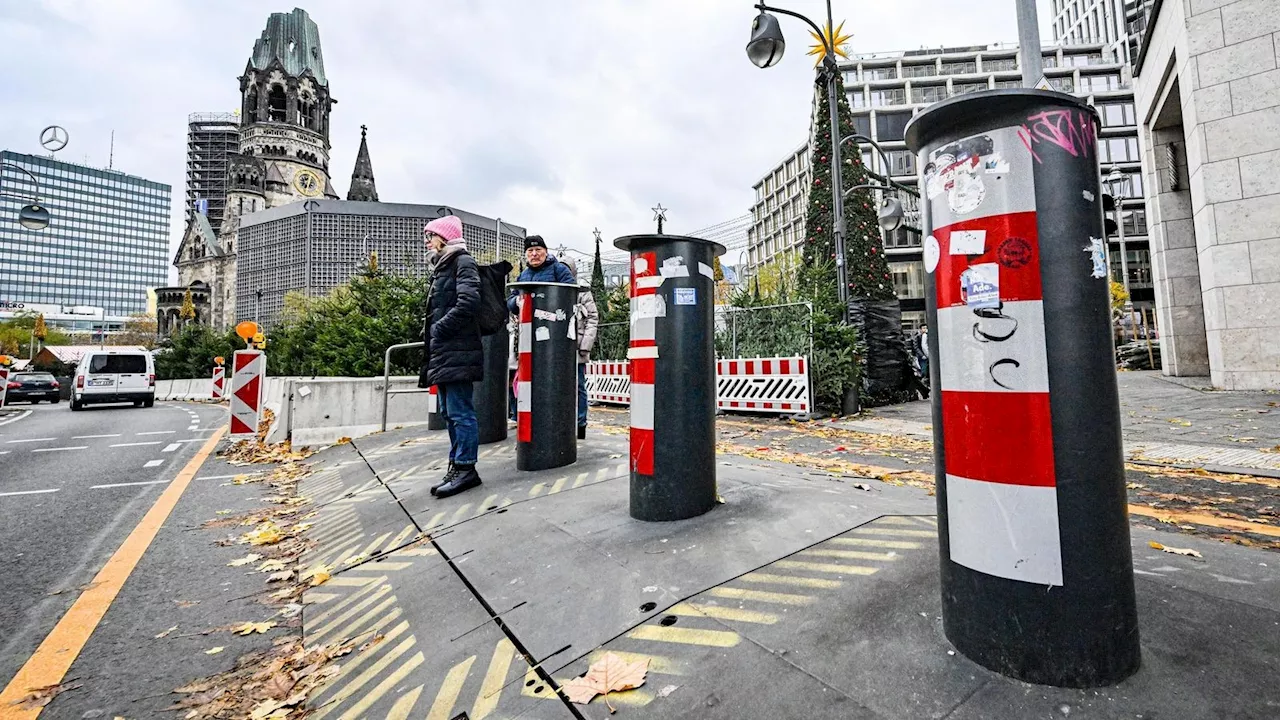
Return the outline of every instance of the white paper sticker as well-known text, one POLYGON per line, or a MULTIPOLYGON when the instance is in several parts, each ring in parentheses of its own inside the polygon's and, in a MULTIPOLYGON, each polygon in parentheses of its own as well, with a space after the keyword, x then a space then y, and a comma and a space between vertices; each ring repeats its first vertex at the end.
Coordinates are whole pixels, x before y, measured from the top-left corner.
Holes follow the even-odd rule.
POLYGON ((1000 304, 999 291, 999 263, 983 263, 971 266, 962 273, 960 279, 962 292, 967 306, 974 309, 991 308, 998 308, 1000 304))
POLYGON ((670 277, 689 277, 688 267, 684 265, 683 257, 674 256, 664 260, 662 265, 659 269, 660 275, 665 278, 670 277))
POLYGON ((699 273, 703 275, 713 280, 714 280, 714 271, 712 267, 704 263, 698 262, 699 273))
POLYGON ((975 231, 953 231, 950 236, 949 247, 949 255, 982 255, 985 251, 985 230, 977 230, 975 231))
POLYGON ((1082 196, 1086 202, 1093 202, 1096 196, 1092 192, 1088 190, 1084 190, 1082 193, 1082 196))
POLYGON ((674 298, 675 305, 697 305, 696 288, 676 288, 674 298))
POLYGON ((997 174, 1008 173, 1010 169, 1009 163, 1002 158, 1001 154, 996 153, 983 157, 983 165, 985 173, 990 174, 997 174))
POLYGON ((539 309, 534 309, 534 315, 535 319, 547 321, 557 321, 557 314, 550 311, 539 309))
POLYGON ((631 316, 633 321, 639 319, 662 317, 666 317, 666 311, 665 299, 660 295, 655 294, 653 295, 643 295, 636 298, 635 297, 631 316))
POLYGON ((1084 251, 1090 254, 1092 265, 1092 271, 1091 276, 1094 278, 1105 278, 1107 274, 1104 240, 1091 237, 1089 245, 1085 246, 1084 251))
POLYGON ((940 259, 940 249, 938 241, 933 235, 928 235, 924 241, 923 256, 926 271, 929 273, 934 273, 940 259))
POLYGON ((648 261, 643 257, 637 257, 634 261, 633 266, 636 274, 642 274, 648 271, 648 261))
POLYGON ((636 287, 639 289, 650 289, 660 287, 665 280, 665 276, 659 275, 653 276, 638 277, 636 280, 636 287))
POLYGON ((543 341, 550 340, 550 332, 548 327, 544 326, 538 326, 535 331, 535 341, 543 341))

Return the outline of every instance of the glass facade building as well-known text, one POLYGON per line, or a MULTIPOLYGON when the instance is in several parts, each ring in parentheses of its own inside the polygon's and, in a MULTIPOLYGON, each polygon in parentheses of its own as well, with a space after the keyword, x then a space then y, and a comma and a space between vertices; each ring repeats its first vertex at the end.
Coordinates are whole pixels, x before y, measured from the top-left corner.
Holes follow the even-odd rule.
POLYGON ((0 161, 22 167, 39 179, 38 200, 50 212, 51 220, 47 229, 31 232, 17 223, 19 209, 29 202, 13 195, 36 197, 37 189, 25 173, 0 164, 0 264, 0 302, 101 308, 105 315, 118 317, 147 312, 147 290, 167 282, 171 186, 118 172, 69 163, 46 157, 1 151, 0 161))

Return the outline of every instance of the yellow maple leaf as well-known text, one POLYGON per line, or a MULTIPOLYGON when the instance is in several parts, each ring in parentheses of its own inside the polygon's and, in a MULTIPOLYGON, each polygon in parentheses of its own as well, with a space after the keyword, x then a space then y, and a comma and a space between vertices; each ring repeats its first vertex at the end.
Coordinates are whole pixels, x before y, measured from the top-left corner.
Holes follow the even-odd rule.
POLYGON ((269 559, 260 564, 257 568, 259 572, 277 572, 286 568, 286 564, 283 560, 275 559, 269 559))
POLYGON ((331 568, 326 565, 318 565, 304 572, 301 579, 309 584, 313 587, 318 586, 328 581, 331 577, 331 568))
POLYGON ((244 636, 256 633, 264 633, 271 628, 275 627, 276 623, 272 621, 264 622, 247 622, 233 630, 236 634, 244 636))
POLYGON ((261 554, 253 553, 243 557, 232 561, 226 564, 232 567, 241 567, 252 563, 262 558, 261 554))
POLYGON ((281 529, 270 520, 259 525, 256 529, 245 534, 244 538, 252 545, 269 545, 278 543, 285 538, 281 529))
POLYGON ((607 653, 604 657, 592 664, 585 675, 565 683, 562 687, 570 701, 579 704, 587 704, 598 694, 604 694, 606 703, 612 713, 614 708, 608 703, 608 693, 632 689, 644 684, 649 662, 648 658, 629 663, 612 653, 607 653))

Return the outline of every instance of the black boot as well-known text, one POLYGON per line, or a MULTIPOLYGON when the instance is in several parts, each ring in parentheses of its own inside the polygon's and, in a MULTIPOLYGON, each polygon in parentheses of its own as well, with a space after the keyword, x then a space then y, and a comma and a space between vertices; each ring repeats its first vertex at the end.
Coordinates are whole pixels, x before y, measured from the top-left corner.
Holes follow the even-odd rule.
POLYGON ((442 480, 430 488, 430 494, 436 497, 438 490, 439 490, 450 482, 457 473, 457 469, 454 463, 450 461, 448 470, 442 480))
POLYGON ((481 485, 482 481, 475 469, 474 465, 457 464, 455 468, 454 475, 448 483, 438 489, 435 494, 437 498, 446 498, 481 485))
POLYGON ((577 438, 580 440, 584 440, 586 437, 586 425, 579 425, 577 432, 577 438))

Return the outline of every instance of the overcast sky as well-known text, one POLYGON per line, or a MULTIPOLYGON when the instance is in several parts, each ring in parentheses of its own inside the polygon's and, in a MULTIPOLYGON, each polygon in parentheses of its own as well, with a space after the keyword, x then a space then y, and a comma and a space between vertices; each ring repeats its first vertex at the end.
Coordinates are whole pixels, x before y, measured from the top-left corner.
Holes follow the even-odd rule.
MULTIPOLYGON (((414 3, 386 0, 309 0, 301 5, 319 26, 326 70, 333 96, 331 170, 335 187, 345 197, 362 125, 366 123, 380 200, 396 202, 448 204, 522 225, 552 243, 587 249, 597 225, 606 239, 652 229, 650 208, 659 201, 668 208, 668 232, 690 232, 749 212, 753 183, 804 140, 809 125, 813 74, 807 30, 798 20, 781 19, 789 44, 782 64, 765 72, 751 65, 743 52, 754 10, 752 0, 435 0, 414 3)), ((186 117, 190 112, 229 111, 238 106, 238 79, 270 11, 290 11, 295 3, 243 0, 0 0, 0 147, 22 152, 39 152, 38 131, 51 123, 66 127, 72 139, 60 158, 106 167, 111 131, 115 131, 114 168, 173 186, 173 246, 180 242, 183 208, 186 117)), ((1014 0, 834 0, 834 16, 853 36, 849 49, 860 53, 1017 40, 1014 0)), ((826 6, 818 0, 786 0, 784 6, 821 21, 826 6)), ((1047 26, 1048 1, 1041 0, 1041 26, 1047 26)))

